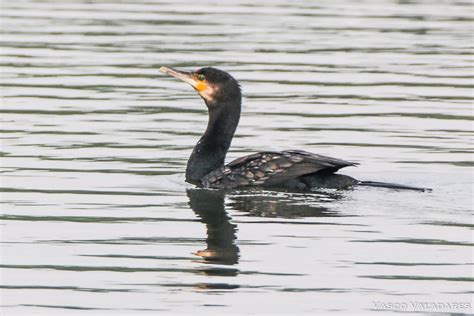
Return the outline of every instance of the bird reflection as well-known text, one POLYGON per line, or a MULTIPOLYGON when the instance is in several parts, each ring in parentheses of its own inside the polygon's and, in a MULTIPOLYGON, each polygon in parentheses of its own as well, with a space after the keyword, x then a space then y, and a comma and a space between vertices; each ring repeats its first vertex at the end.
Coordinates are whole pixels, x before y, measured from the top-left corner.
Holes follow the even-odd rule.
POLYGON ((345 192, 337 191, 325 191, 306 193, 299 193, 283 191, 278 191, 248 190, 246 191, 237 191, 228 196, 229 200, 229 204, 232 208, 247 213, 246 216, 281 218, 327 217, 332 217, 341 216, 338 212, 328 207, 331 203, 344 197, 345 192))
POLYGON ((229 215, 226 213, 224 203, 224 192, 204 189, 188 189, 187 192, 189 199, 189 204, 193 211, 201 218, 202 222, 206 224, 207 232, 207 248, 196 252, 197 255, 203 258, 205 262, 232 265, 238 263, 239 255, 239 249, 236 243, 236 232, 237 228, 235 224, 231 223, 229 215))
MULTIPOLYGON (((329 217, 342 216, 337 212, 330 209, 328 205, 344 196, 343 192, 338 191, 328 192, 313 192, 309 194, 273 191, 255 190, 245 191, 235 191, 228 195, 228 206, 235 210, 246 213, 247 216, 262 217, 284 218, 329 217)), ((206 249, 197 251, 195 254, 203 258, 204 262, 228 265, 238 264, 240 250, 236 243, 237 237, 237 225, 233 223, 225 208, 225 201, 226 193, 222 191, 203 189, 188 189, 189 205, 196 214, 207 227, 206 249)), ((226 269, 220 272, 235 274, 237 272, 226 269)))

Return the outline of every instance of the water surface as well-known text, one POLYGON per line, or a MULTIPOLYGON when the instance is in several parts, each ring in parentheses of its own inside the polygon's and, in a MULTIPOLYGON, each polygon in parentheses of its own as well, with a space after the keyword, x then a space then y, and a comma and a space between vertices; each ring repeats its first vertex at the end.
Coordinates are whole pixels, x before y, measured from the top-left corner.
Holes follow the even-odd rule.
POLYGON ((2 315, 93 313, 99 314, 214 313, 315 313, 336 311, 367 314, 395 302, 400 312, 472 312, 472 308, 420 307, 412 302, 470 303, 473 291, 472 258, 472 104, 473 100, 472 39, 472 8, 468 2, 446 1, 252 1, 30 1, 2 2, 2 29, 1 188, 1 261, 2 315), (299 193, 268 191, 237 191, 224 196, 212 191, 195 190, 183 180, 187 158, 207 123, 206 107, 189 87, 157 72, 162 65, 189 70, 211 65, 231 72, 241 83, 245 95, 242 119, 227 160, 260 150, 301 149, 359 162, 360 166, 342 172, 362 180, 387 181, 433 188, 431 193, 362 188, 346 191, 299 193))

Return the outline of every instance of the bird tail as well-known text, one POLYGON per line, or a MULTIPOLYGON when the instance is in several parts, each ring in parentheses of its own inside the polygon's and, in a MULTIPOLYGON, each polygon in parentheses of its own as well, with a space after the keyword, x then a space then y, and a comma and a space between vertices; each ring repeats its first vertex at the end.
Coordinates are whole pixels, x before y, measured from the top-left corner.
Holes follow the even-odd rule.
POLYGON ((424 188, 411 186, 403 185, 399 184, 382 182, 368 181, 361 181, 356 184, 363 186, 377 187, 393 189, 406 190, 411 190, 415 191, 428 192, 433 190, 429 188, 424 188))

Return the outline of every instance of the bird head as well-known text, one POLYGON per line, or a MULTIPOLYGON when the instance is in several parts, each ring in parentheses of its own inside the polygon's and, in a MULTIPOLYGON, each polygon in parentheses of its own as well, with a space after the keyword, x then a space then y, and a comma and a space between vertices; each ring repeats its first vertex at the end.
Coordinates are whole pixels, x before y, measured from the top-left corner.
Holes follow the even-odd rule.
POLYGON ((238 100, 240 105, 241 94, 240 87, 236 79, 226 72, 212 67, 207 67, 191 72, 186 72, 167 67, 161 67, 160 71, 165 74, 172 76, 191 85, 204 100, 206 104, 210 109, 226 103, 238 100))

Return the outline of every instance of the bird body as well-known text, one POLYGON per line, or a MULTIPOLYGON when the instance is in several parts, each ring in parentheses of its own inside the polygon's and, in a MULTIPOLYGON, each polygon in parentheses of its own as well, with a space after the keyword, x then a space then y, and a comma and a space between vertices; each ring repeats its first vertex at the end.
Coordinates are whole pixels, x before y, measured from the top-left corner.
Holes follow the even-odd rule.
POLYGON ((204 101, 208 109, 209 119, 206 130, 196 145, 188 161, 186 172, 186 181, 201 187, 216 189, 231 189, 243 187, 265 187, 307 190, 317 188, 345 189, 355 185, 362 185, 402 189, 423 190, 425 189, 389 183, 359 181, 351 177, 334 173, 341 168, 358 165, 356 163, 311 153, 303 150, 267 151, 256 153, 239 158, 225 165, 225 159, 240 118, 242 96, 239 84, 229 73, 210 67, 202 68, 194 72, 184 72, 161 66, 160 71, 190 84, 198 93, 204 101))
POLYGON ((331 174, 341 168, 356 165, 355 163, 320 155, 315 154, 300 150, 286 150, 288 151, 276 152, 269 151, 256 153, 239 158, 220 168, 214 170, 204 176, 201 180, 201 186, 211 188, 223 188, 230 189, 245 186, 280 187, 292 187, 302 189, 308 189, 308 183, 303 176, 313 175, 317 174, 321 176, 331 174), (295 182, 296 179, 300 180, 295 182))

